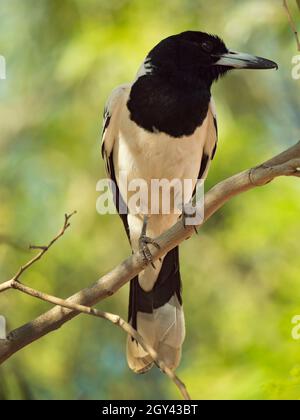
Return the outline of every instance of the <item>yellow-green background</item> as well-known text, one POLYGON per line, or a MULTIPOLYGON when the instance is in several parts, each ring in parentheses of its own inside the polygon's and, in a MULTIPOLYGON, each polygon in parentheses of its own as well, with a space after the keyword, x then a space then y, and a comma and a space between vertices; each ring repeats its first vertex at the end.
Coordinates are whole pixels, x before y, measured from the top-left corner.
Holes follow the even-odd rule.
MULTIPOLYGON (((213 89, 219 116, 219 149, 209 176, 207 187, 288 147, 299 139, 299 82, 291 78, 291 59, 296 53, 296 45, 280 0, 216 1, 191 0, 0 0, 0 53, 7 59, 7 81, 0 81, 0 282, 8 279, 33 253, 27 250, 28 243, 45 244, 62 224, 64 212, 76 209, 78 213, 65 237, 22 278, 29 285, 63 298, 90 284, 129 255, 130 250, 118 216, 99 216, 95 209, 97 180, 104 176, 104 167, 99 151, 102 111, 105 100, 113 87, 134 78, 137 69, 148 51, 164 37, 187 29, 202 30, 219 34, 230 48, 268 57, 279 63, 280 71, 235 71, 219 82, 213 89)), ((181 253, 187 333, 181 366, 178 371, 195 399, 288 399, 300 397, 300 342, 291 338, 291 318, 300 312, 299 209, 299 179, 281 179, 265 187, 235 198, 215 215, 201 230, 200 234, 181 245, 181 253)), ((0 370, 0 398, 93 399, 133 399, 178 398, 177 390, 156 368, 146 375, 136 376, 127 369, 124 353, 125 336, 122 331, 102 320, 80 316, 13 356, 0 370)), ((51 306, 13 291, 0 295, 0 313, 6 315, 11 330, 34 318, 51 306)), ((127 317, 127 291, 126 286, 114 296, 97 306, 127 317)), ((296 2, 290 1, 298 21, 300 17, 296 2)))

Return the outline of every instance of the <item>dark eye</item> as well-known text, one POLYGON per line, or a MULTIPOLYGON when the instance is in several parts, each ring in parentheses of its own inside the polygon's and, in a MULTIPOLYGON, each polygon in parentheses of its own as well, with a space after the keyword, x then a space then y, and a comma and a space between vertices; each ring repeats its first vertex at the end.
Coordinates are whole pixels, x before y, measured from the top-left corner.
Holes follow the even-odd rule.
POLYGON ((212 52, 213 48, 213 44, 212 43, 208 41, 203 41, 205 42, 202 42, 201 46, 204 51, 209 53, 212 52))

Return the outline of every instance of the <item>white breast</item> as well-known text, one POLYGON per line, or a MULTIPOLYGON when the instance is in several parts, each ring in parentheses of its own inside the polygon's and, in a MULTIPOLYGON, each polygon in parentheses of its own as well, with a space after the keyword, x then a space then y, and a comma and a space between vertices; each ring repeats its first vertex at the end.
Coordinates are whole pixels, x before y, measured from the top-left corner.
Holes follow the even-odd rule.
POLYGON ((151 179, 166 179, 170 180, 177 179, 192 179, 195 186, 199 172, 205 142, 207 137, 208 122, 206 118, 201 127, 197 128, 193 135, 180 138, 174 138, 164 133, 150 133, 138 126, 130 119, 129 112, 126 106, 121 109, 119 132, 115 139, 114 150, 114 162, 118 167, 118 171, 125 171, 128 175, 128 181, 138 178, 142 178, 150 185, 151 179))

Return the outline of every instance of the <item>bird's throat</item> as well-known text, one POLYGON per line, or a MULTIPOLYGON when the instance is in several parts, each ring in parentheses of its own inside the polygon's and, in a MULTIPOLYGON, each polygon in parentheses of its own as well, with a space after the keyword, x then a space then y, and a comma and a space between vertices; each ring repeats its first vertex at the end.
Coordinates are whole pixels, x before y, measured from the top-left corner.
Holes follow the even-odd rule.
POLYGON ((181 79, 177 83, 173 80, 167 83, 166 80, 158 76, 149 76, 145 75, 137 79, 132 87, 127 105, 130 113, 130 118, 139 126, 150 132, 162 132, 176 138, 192 135, 197 127, 201 126, 207 114, 211 96, 210 91, 205 85, 194 86, 181 79))

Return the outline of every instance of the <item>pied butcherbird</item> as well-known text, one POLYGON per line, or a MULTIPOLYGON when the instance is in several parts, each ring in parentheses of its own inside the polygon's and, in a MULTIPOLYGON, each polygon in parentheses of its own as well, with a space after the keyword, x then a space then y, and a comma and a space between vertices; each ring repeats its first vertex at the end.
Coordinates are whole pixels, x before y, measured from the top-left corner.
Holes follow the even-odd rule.
MULTIPOLYGON (((217 124, 215 104, 211 95, 211 85, 231 69, 269 69, 278 68, 277 64, 270 60, 229 50, 220 37, 196 31, 187 31, 164 39, 150 51, 137 73, 135 80, 131 83, 122 85, 114 89, 105 106, 102 148, 102 152, 110 178, 116 185, 115 203, 118 209, 125 206, 128 210, 127 214, 120 214, 133 251, 142 250, 145 259, 151 261, 151 254, 147 244, 157 245, 151 238, 157 237, 173 225, 178 218, 178 213, 164 214, 145 214, 130 208, 128 198, 132 192, 127 192, 127 185, 134 179, 144 179, 150 187, 152 179, 167 179, 192 180, 194 188, 198 179, 205 179, 217 148, 217 124), (127 184, 121 181, 119 173, 126 173, 127 184)), ((185 335, 185 326, 182 302, 178 246, 154 264, 150 264, 130 282, 129 311, 129 322, 157 352, 159 358, 173 370, 178 366, 181 356, 181 349, 185 335)), ((129 366, 134 372, 143 373, 152 367, 153 361, 149 354, 134 340, 128 337, 127 342, 127 358, 129 366)), ((192 193, 186 200, 191 199, 192 193)))

